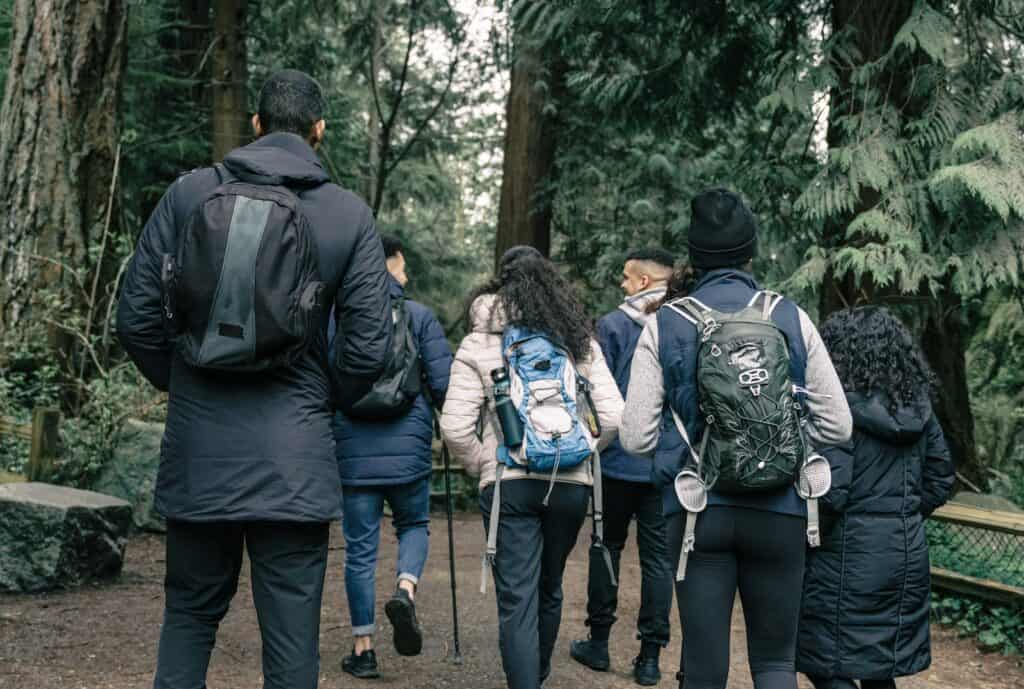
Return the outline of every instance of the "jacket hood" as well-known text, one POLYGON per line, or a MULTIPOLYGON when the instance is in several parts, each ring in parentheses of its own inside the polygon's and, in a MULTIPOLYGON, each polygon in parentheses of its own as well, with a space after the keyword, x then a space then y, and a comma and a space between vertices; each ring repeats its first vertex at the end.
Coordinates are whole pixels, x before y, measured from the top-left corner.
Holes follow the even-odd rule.
POLYGON ((267 135, 248 145, 234 150, 224 158, 224 166, 241 181, 255 184, 311 187, 327 182, 329 178, 313 149, 298 135, 278 132, 267 135))
POLYGON ((492 334, 501 334, 504 330, 507 320, 497 294, 483 294, 476 298, 470 306, 470 327, 473 332, 492 334))
POLYGON ((932 414, 930 402, 923 400, 910 405, 899 405, 894 411, 890 409, 890 401, 887 395, 876 393, 869 395, 848 391, 847 397, 856 429, 893 444, 908 445, 915 443, 921 436, 932 414))
POLYGON ((656 314, 647 312, 648 307, 664 298, 667 291, 665 287, 660 287, 647 290, 626 298, 619 308, 622 311, 641 328, 645 326, 656 314))

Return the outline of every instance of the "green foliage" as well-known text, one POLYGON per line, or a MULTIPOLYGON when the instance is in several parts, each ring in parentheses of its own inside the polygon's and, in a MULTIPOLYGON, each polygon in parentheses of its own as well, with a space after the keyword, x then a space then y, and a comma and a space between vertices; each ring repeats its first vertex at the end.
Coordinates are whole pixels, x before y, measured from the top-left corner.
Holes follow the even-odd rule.
POLYGON ((790 102, 782 97, 808 81, 818 90, 846 88, 840 74, 845 74, 860 107, 831 116, 828 158, 797 200, 795 210, 818 232, 828 266, 837 276, 850 275, 861 285, 869 275, 875 288, 909 294, 936 293, 944 276, 952 274, 954 290, 967 297, 999 285, 1015 285, 1020 278, 1016 250, 1024 221, 1024 148, 1020 110, 1024 93, 1019 75, 1021 48, 1005 53, 997 3, 956 8, 953 4, 917 2, 909 20, 898 31, 890 49, 880 60, 866 63, 851 58, 853 34, 841 34, 820 44, 823 60, 802 72, 781 73, 776 82, 777 96, 767 98, 768 105, 791 111, 790 102), (843 228, 841 240, 830 244, 823 241, 830 226, 843 228))
POLYGON ((77 416, 65 420, 61 426, 61 452, 49 481, 58 484, 89 489, 104 466, 113 456, 116 440, 123 425, 129 418, 162 421, 166 411, 165 396, 154 392, 130 364, 123 364, 106 375, 95 377, 88 382, 85 398, 86 402, 77 416))
MULTIPOLYGON (((781 55, 797 56, 795 49, 809 29, 810 16, 800 3, 636 3, 608 0, 597 3, 571 2, 557 4, 559 17, 537 22, 542 40, 558 41, 558 58, 567 64, 567 91, 557 108, 563 129, 558 143, 557 180, 545 194, 554 200, 555 256, 565 261, 596 313, 612 308, 622 297, 617 287, 623 257, 632 248, 658 244, 685 258, 690 198, 710 186, 727 186, 742 192, 758 212, 764 233, 757 271, 771 282, 793 273, 813 238, 804 225, 793 223, 794 203, 819 165, 806 146, 814 119, 765 105, 761 83, 765 64, 775 64, 781 55), (698 34, 701 41, 680 40, 698 34)), ((795 87, 768 100, 777 105, 806 97, 808 113, 811 99, 805 83, 793 81, 795 87)))
MULTIPOLYGON (((11 37, 13 17, 13 0, 0 0, 0 56, 7 56, 9 50, 11 37)), ((5 69, 0 69, 0 101, 2 101, 5 90, 7 74, 5 69)), ((0 65, 8 64, 8 60, 4 59, 0 59, 0 65)))
POLYGON ((932 601, 932 619, 937 623, 954 628, 961 637, 976 638, 981 650, 1008 654, 1024 654, 1024 608, 996 606, 973 600, 953 596, 933 594, 932 601))

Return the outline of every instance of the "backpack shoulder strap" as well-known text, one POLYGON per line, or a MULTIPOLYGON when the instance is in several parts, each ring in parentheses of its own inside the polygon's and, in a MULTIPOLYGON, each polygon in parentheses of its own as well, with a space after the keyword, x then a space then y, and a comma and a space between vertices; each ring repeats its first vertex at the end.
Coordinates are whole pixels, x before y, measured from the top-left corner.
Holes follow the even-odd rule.
POLYGON ((674 311, 695 326, 705 322, 712 309, 693 297, 684 297, 668 302, 664 306, 674 311))
POLYGON ((232 182, 238 180, 235 176, 231 174, 223 163, 215 163, 213 167, 218 177, 218 184, 223 184, 232 182))
POLYGON ((748 308, 753 307, 760 301, 762 305, 762 320, 770 320, 776 308, 781 304, 784 299, 782 295, 772 291, 763 290, 756 293, 752 298, 748 304, 748 308))

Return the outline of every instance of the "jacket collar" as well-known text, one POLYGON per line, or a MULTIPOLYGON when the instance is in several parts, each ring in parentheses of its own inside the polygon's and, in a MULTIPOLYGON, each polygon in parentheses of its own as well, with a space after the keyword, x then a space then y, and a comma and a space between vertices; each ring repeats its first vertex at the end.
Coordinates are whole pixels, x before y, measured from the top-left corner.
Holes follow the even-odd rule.
POLYGON ((311 146, 301 137, 296 134, 287 132, 273 132, 262 137, 255 142, 257 145, 280 148, 297 157, 323 169, 321 161, 311 146))
POLYGON ((405 291, 401 284, 389 272, 388 274, 389 295, 393 298, 403 298, 405 295, 405 291))
POLYGON ((648 307, 653 304, 664 298, 667 288, 663 286, 643 291, 626 298, 623 303, 619 306, 619 310, 626 314, 629 318, 642 327, 655 315, 647 312, 648 307))
POLYGON ((706 289, 722 287, 739 283, 747 287, 756 291, 760 290, 759 282, 749 273, 731 267, 726 269, 719 269, 707 272, 696 284, 693 290, 695 292, 706 289))

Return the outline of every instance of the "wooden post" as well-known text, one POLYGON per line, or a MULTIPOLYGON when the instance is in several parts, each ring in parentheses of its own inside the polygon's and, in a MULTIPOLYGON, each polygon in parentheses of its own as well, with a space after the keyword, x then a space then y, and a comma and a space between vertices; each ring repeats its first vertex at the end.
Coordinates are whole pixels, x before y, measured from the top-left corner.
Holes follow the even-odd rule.
POLYGON ((59 439, 60 410, 53 408, 36 408, 33 414, 30 456, 27 468, 27 477, 29 481, 42 481, 47 479, 52 475, 54 459, 57 455, 59 439))

